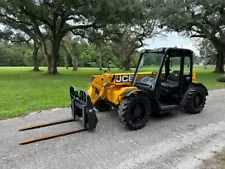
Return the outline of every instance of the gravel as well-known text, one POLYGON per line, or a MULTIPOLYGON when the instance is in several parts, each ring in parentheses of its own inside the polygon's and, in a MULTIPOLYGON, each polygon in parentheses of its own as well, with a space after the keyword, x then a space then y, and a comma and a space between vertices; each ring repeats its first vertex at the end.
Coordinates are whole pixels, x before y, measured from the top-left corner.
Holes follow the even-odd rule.
POLYGON ((64 168, 69 169, 149 169, 153 168, 158 169, 192 169, 200 168, 203 161, 211 157, 225 146, 225 89, 210 91, 208 96, 206 105, 202 113, 195 115, 186 114, 182 109, 167 113, 157 118, 151 118, 147 124, 143 129, 135 131, 131 131, 127 129, 120 123, 116 112, 97 112, 99 122, 95 131, 91 133, 87 131, 57 138, 24 145, 19 145, 19 141, 23 139, 32 137, 77 129, 81 128, 81 124, 77 122, 68 123, 29 131, 18 132, 18 128, 28 125, 43 122, 67 119, 71 117, 70 108, 58 108, 50 111, 34 112, 27 116, 1 121, 0 122, 1 131, 0 144, 0 169, 58 169, 64 168))

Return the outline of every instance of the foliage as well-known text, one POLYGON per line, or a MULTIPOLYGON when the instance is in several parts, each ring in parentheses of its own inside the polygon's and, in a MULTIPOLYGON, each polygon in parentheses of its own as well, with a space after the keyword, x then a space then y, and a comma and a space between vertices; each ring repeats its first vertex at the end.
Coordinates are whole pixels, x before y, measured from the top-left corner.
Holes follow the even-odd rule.
MULTIPOLYGON (((62 56, 58 63, 58 66, 70 67, 74 66, 73 60, 77 57, 78 61, 78 65, 76 66, 83 67, 98 67, 99 63, 99 58, 98 54, 99 50, 94 44, 89 44, 85 42, 79 42, 75 39, 66 39, 69 40, 62 43, 60 50, 60 55, 62 56), (69 47, 69 52, 65 45, 62 45, 66 42, 67 43, 67 47, 69 47), (72 53, 72 58, 71 56, 72 53)), ((0 60, 1 58, 0 66, 33 66, 32 48, 28 45, 24 44, 14 44, 0 43, 0 60)), ((103 68, 108 67, 109 62, 111 68, 119 68, 119 59, 112 50, 111 44, 100 47, 100 51, 102 56, 102 64, 103 68)), ((156 56, 152 55, 151 57, 146 57, 145 65, 159 65, 161 57, 156 56)), ((137 63, 141 52, 135 51, 132 56, 130 62, 130 67, 134 69, 137 65, 137 63)), ((40 54, 39 52, 38 57, 40 61, 40 66, 46 66, 47 64, 45 59, 41 52, 40 54)), ((179 62, 175 60, 172 64, 177 65, 179 62)), ((126 62, 125 58, 122 62, 126 62)))
MULTIPOLYGON (((0 43, 0 66, 33 66, 33 50, 30 45, 24 44, 15 44, 3 43, 4 42, 0 43)), ((78 63, 79 67, 98 67, 99 62, 98 55, 98 49, 96 49, 95 45, 91 45, 84 42, 79 42, 81 43, 77 44, 82 50, 82 52, 79 58, 78 59, 78 63)), ((118 57, 114 55, 111 49, 111 45, 109 45, 101 47, 102 61, 102 66, 106 68, 107 67, 109 62, 111 67, 118 67, 118 57)), ((66 64, 67 62, 68 67, 73 67, 72 59, 70 55, 63 44, 62 45, 60 49, 60 55, 62 56, 58 63, 58 66, 65 66, 66 68, 66 64), (65 59, 64 58, 66 58, 66 62, 65 59)), ((38 56, 40 62, 40 66, 47 66, 46 60, 41 52, 40 53, 39 51, 38 56)), ((131 67, 136 67, 137 61, 139 57, 139 53, 135 53, 134 56, 131 61, 131 67)), ((71 42, 70 41, 70 48, 73 53, 77 56, 77 52, 71 42)))
POLYGON ((136 49, 137 49, 144 46, 143 40, 147 38, 152 38, 162 33, 160 29, 158 27, 158 21, 155 17, 154 11, 155 12, 154 8, 148 8, 145 3, 141 3, 136 6, 136 7, 135 11, 138 16, 139 17, 134 18, 132 22, 129 24, 121 24, 113 26, 108 26, 107 28, 108 38, 114 42, 112 48, 113 46, 114 53, 118 56, 120 64, 120 68, 124 67, 126 71, 130 69, 130 65, 132 58, 132 56, 136 49))
POLYGON ((72 60, 73 70, 73 71, 77 71, 78 67, 79 60, 84 50, 82 47, 83 47, 77 40, 72 38, 71 36, 66 36, 68 37, 65 37, 63 41, 62 46, 61 48, 63 49, 65 57, 65 63, 67 63, 67 66, 65 67, 68 67, 68 58, 69 58, 71 62, 72 60))
POLYGON ((153 53, 148 53, 150 54, 145 54, 145 58, 144 63, 145 66, 158 65, 160 65, 162 57, 162 55, 161 54, 153 53))
POLYGON ((31 39, 26 33, 15 30, 13 30, 8 27, 6 27, 2 32, 0 29, 0 37, 1 41, 7 43, 22 44, 26 44, 33 47, 33 54, 32 52, 33 58, 32 56, 33 61, 34 71, 40 71, 39 68, 40 62, 40 58, 38 57, 39 47, 37 41, 37 39, 31 39))
POLYGON ((215 64, 216 62, 216 57, 217 53, 215 49, 215 48, 210 41, 206 39, 202 39, 198 44, 198 48, 200 55, 200 59, 203 63, 204 65, 211 64, 215 64))
POLYGON ((212 43, 216 50, 218 54, 216 56, 216 65, 215 72, 220 73, 224 73, 225 43, 225 32, 224 28, 225 22, 225 1, 221 0, 184 0, 186 1, 180 0, 168 0, 163 3, 159 9, 161 12, 161 25, 166 27, 169 30, 174 30, 189 36, 194 37, 206 38, 212 43))
POLYGON ((199 65, 201 61, 199 56, 198 55, 194 53, 193 56, 193 60, 194 64, 199 65))
POLYGON ((31 52, 33 51, 29 49, 27 45, 14 45, 10 44, 0 43, 0 57, 1 63, 0 61, 0 66, 26 66, 25 62, 25 58, 29 56, 29 52, 31 52))
POLYGON ((225 75, 222 75, 216 79, 218 80, 216 81, 221 82, 225 82, 225 75))
POLYGON ((134 18, 139 16, 136 12, 136 8, 141 2, 137 0, 126 0, 122 1, 116 0, 113 1, 109 0, 78 1, 66 0, 60 0, 54 1, 46 0, 42 1, 20 0, 15 1, 13 0, 0 0, 0 22, 10 28, 23 32, 38 43, 44 54, 48 67, 48 74, 57 74, 57 64, 60 59, 59 53, 61 41, 67 34, 71 32, 75 35, 84 36, 89 30, 91 28, 97 29, 106 27, 108 24, 112 25, 124 23, 127 24, 133 21, 134 18))

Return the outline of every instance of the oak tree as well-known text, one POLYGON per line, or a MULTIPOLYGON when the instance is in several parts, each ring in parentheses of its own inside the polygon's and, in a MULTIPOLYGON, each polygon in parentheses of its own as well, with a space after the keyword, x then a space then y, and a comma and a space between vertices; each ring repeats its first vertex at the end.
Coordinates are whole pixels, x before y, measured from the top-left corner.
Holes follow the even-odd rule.
POLYGON ((165 0, 167 1, 162 0, 162 3, 159 9, 160 16, 162 21, 161 26, 165 26, 169 30, 176 31, 182 33, 191 37, 204 38, 208 39, 212 43, 215 48, 217 52, 216 59, 216 67, 214 72, 219 73, 224 73, 225 46, 225 1, 221 0, 165 0))

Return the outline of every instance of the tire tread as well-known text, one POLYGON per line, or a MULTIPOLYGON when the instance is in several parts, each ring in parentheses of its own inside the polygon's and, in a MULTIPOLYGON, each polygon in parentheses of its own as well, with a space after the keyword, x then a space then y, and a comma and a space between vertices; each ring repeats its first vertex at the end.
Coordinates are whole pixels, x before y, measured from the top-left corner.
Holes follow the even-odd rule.
POLYGON ((141 124, 133 124, 129 122, 128 117, 129 106, 135 102, 135 100, 141 99, 145 99, 146 104, 145 105, 146 110, 147 110, 151 111, 151 107, 150 102, 145 96, 137 95, 131 95, 131 96, 124 98, 121 102, 118 108, 118 115, 121 123, 132 130, 136 130, 141 128, 145 126, 145 125, 148 121, 149 115, 151 113, 147 112, 146 113, 145 118, 143 120, 141 124))
POLYGON ((192 87, 190 90, 186 99, 186 104, 185 102, 184 109, 185 109, 187 113, 193 114, 197 114, 201 112, 203 109, 205 105, 206 99, 206 94, 203 88, 199 87, 192 87), (198 109, 194 108, 193 104, 194 94, 198 92, 200 92, 203 96, 203 102, 202 106, 198 109))

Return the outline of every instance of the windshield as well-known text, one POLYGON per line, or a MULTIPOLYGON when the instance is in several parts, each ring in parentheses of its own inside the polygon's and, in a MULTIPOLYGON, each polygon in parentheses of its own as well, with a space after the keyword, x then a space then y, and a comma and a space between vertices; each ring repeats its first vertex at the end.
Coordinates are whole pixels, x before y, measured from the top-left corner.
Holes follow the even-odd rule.
MULTIPOLYGON (((140 73, 143 72, 147 72, 145 73, 149 72, 150 74, 153 73, 155 78, 159 72, 160 66, 163 56, 163 54, 161 53, 144 53, 143 55, 143 59, 138 72, 140 73)), ((162 72, 164 71, 163 69, 162 72)))
MULTIPOLYGON (((146 53, 142 54, 142 60, 140 61, 139 68, 137 71, 136 78, 134 82, 135 84, 139 84, 147 86, 149 86, 152 88, 154 88, 156 81, 156 79, 158 75, 160 68, 161 62, 163 58, 164 55, 161 53, 146 53)), ((164 70, 161 71, 164 72, 164 70)), ((161 80, 161 75, 160 78, 161 80)))

